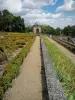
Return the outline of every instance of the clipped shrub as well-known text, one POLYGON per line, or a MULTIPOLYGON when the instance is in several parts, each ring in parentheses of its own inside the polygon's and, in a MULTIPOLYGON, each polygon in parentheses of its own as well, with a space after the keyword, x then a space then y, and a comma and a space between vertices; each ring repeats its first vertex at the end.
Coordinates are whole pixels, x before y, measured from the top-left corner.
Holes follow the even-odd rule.
POLYGON ((19 41, 15 43, 17 44, 15 45, 26 45, 25 41, 19 41))
POLYGON ((19 48, 23 48, 23 45, 20 44, 16 46, 19 48))
POLYGON ((3 87, 0 86, 0 100, 2 100, 4 92, 3 87))
POLYGON ((11 80, 12 75, 9 73, 8 73, 4 75, 2 79, 2 85, 5 92, 8 88, 9 87, 11 87, 12 78, 11 80))
POLYGON ((0 51, 0 62, 2 62, 7 61, 7 57, 5 53, 0 51))

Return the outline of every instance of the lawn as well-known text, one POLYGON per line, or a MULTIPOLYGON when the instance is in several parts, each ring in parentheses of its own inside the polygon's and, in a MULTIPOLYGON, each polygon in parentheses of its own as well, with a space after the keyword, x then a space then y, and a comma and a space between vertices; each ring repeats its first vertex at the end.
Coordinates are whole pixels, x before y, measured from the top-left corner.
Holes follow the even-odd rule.
POLYGON ((75 66, 71 61, 70 59, 66 57, 64 53, 61 52, 55 45, 56 44, 51 43, 47 38, 45 35, 43 38, 46 46, 51 57, 52 57, 53 63, 54 66, 57 73, 59 79, 61 83, 64 90, 64 92, 67 98, 67 100, 75 100, 75 66))

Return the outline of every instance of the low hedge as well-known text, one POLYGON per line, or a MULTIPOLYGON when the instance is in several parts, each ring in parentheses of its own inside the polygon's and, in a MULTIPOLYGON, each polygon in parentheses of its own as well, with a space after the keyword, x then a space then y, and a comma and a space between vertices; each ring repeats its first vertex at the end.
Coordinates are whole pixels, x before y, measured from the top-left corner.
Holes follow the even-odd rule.
POLYGON ((8 88, 12 86, 12 80, 18 76, 20 72, 20 66, 22 65, 23 61, 23 60, 27 55, 29 51, 31 46, 32 46, 32 42, 33 43, 35 38, 31 39, 30 42, 25 46, 27 47, 24 47, 20 53, 13 59, 12 60, 10 63, 6 64, 6 67, 5 67, 3 76, 0 77, 0 100, 2 100, 3 96, 3 95, 8 88))

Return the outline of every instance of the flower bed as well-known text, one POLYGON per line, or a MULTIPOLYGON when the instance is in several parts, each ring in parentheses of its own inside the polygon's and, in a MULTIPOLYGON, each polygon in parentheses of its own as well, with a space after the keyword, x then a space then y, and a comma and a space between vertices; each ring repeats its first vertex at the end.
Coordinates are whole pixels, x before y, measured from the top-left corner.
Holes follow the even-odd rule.
POLYGON ((27 47, 24 47, 20 53, 13 59, 12 60, 10 63, 6 64, 4 71, 4 73, 2 77, 0 79, 0 100, 2 100, 3 96, 3 95, 8 88, 12 86, 12 84, 11 84, 13 79, 17 77, 19 75, 20 71, 20 67, 22 64, 24 59, 27 55, 30 49, 30 48, 32 45, 34 41, 35 37, 33 37, 26 46, 27 47))

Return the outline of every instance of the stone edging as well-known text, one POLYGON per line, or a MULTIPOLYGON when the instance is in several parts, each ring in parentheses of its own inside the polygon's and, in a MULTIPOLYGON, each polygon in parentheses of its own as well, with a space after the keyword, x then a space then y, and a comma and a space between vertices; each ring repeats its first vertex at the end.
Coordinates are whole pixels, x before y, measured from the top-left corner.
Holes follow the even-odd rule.
POLYGON ((43 63, 45 72, 47 87, 49 100, 66 100, 66 97, 64 96, 64 92, 60 83, 57 77, 57 75, 52 63, 52 61, 50 57, 47 49, 44 43, 42 37, 41 40, 41 47, 42 51, 43 61, 44 65, 43 63))

